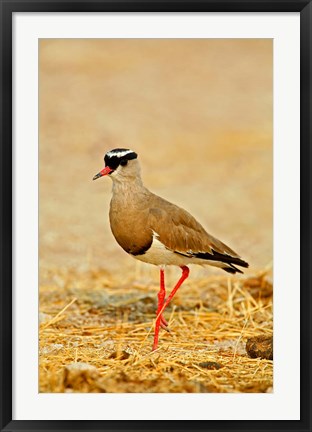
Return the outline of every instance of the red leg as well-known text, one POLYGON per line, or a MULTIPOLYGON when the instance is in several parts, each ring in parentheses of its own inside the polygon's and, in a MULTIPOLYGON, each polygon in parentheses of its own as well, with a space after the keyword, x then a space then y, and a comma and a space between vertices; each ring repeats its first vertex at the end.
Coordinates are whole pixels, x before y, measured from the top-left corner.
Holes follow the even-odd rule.
MULTIPOLYGON (((165 288, 164 271, 162 268, 160 271, 160 284, 161 296, 159 293, 158 299, 159 297, 158 309, 156 313, 156 316, 158 316, 158 314, 162 308, 165 300, 165 293, 166 295, 165 288)), ((164 317, 162 313, 161 312, 160 319, 160 326, 165 329, 168 325, 168 323, 164 317)))
POLYGON ((164 303, 165 297, 166 291, 165 293, 164 273, 164 269, 160 268, 160 289, 158 295, 158 305, 156 313, 157 317, 156 320, 154 338, 153 350, 157 349, 159 335, 159 331, 162 319, 162 313, 161 313, 164 303))
POLYGON ((189 268, 186 266, 181 266, 182 274, 179 280, 168 297, 166 301, 164 301, 165 294, 164 281, 164 274, 161 269, 161 283, 160 290, 158 296, 158 302, 157 317, 156 321, 154 339, 153 350, 157 349, 158 343, 159 334, 159 330, 161 319, 162 312, 163 312, 170 302, 179 288, 189 275, 189 268), (163 302, 160 307, 161 300, 163 302), (163 285, 161 284, 163 280, 163 285))

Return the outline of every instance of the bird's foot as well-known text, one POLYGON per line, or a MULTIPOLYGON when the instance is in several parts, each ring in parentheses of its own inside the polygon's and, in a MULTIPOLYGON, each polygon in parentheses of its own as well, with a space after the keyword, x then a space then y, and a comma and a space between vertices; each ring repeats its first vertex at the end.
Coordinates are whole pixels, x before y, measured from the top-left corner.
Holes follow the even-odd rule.
POLYGON ((161 328, 162 328, 168 332, 170 333, 170 329, 169 329, 167 320, 165 319, 163 315, 161 315, 160 320, 160 324, 161 328))

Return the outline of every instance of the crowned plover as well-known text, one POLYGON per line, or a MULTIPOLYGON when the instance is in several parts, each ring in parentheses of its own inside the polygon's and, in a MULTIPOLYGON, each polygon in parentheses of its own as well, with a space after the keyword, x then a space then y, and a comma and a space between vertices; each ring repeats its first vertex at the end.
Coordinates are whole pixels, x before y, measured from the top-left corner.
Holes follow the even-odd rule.
POLYGON ((157 349, 160 327, 166 328, 168 324, 163 315, 165 309, 177 291, 189 274, 188 264, 212 265, 232 274, 242 271, 235 266, 248 267, 248 263, 241 259, 239 255, 222 242, 208 233, 196 219, 186 211, 149 191, 142 183, 137 153, 129 149, 117 148, 106 153, 104 157, 105 166, 92 180, 107 175, 113 180, 112 196, 109 215, 111 230, 118 244, 129 254, 141 261, 159 266, 160 270, 160 289, 158 295, 158 304, 156 315, 153 350, 157 349), (182 275, 166 300, 164 273, 167 265, 179 266, 182 270, 182 275))

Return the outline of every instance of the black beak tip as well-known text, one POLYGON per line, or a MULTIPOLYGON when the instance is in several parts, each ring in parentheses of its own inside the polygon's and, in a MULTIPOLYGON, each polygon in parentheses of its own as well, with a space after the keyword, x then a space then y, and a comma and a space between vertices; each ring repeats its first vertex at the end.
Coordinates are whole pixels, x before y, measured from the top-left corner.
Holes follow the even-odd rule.
POLYGON ((93 181, 99 178, 100 176, 101 175, 98 174, 94 175, 93 180, 92 178, 93 181))

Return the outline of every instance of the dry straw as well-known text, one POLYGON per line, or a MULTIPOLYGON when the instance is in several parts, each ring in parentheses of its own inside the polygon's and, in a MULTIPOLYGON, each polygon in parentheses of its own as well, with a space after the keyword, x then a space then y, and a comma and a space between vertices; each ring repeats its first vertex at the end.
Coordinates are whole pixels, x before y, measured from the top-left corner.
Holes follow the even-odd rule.
POLYGON ((271 336, 273 327, 271 265, 253 276, 234 277, 218 276, 190 279, 178 293, 165 313, 169 322, 170 332, 161 331, 159 348, 151 353, 158 287, 130 279, 122 284, 103 271, 96 269, 82 273, 71 270, 55 270, 46 272, 40 287, 40 325, 39 329, 40 347, 39 355, 40 381, 40 392, 256 392, 271 392, 273 384, 273 361, 248 357, 245 347, 247 339, 259 335, 271 336))

